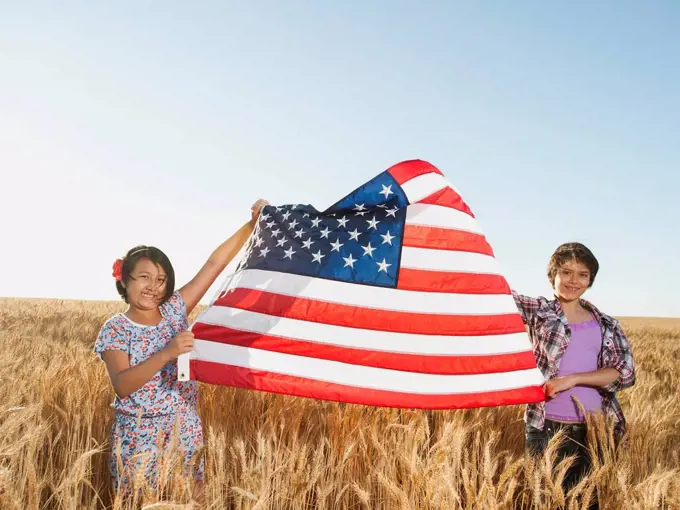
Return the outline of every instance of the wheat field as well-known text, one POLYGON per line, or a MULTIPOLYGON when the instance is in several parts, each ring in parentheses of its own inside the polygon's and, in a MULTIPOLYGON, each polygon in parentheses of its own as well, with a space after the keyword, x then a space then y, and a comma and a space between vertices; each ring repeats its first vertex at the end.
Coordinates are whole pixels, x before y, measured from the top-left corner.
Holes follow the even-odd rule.
MULTIPOLYGON (((205 435, 206 487, 204 507, 212 509, 444 509, 579 508, 597 494, 601 509, 680 508, 680 320, 623 319, 637 359, 637 384, 620 395, 630 425, 627 447, 615 451, 605 425, 595 422, 590 437, 603 451, 590 476, 566 496, 559 486, 567 465, 553 463, 554 443, 543 458, 533 461, 523 455, 522 406, 470 410, 425 412, 346 405, 205 385, 201 389, 201 411, 205 435)), ((91 352, 95 337, 105 319, 124 308, 122 303, 10 299, 0 299, 0 509, 83 509, 108 508, 193 509, 191 482, 174 475, 156 489, 142 488, 135 498, 125 500, 111 491, 106 468, 112 392, 104 364, 91 352)), ((167 469, 174 472, 169 454, 167 469)))

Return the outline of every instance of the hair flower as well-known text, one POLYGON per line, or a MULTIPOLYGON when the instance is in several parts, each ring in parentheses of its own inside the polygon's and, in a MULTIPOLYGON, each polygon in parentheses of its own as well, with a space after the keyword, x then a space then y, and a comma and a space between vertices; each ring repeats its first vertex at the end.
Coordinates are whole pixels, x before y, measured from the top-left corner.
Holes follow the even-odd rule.
POLYGON ((114 260, 116 261, 113 264, 113 271, 112 275, 115 279, 117 281, 122 281, 122 277, 123 259, 119 259, 114 260))

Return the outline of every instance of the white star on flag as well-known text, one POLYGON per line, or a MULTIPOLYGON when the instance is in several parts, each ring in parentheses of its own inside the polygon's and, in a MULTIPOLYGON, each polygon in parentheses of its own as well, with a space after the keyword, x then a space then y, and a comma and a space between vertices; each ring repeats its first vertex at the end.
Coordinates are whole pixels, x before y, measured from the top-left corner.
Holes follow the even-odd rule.
POLYGON ((387 268, 391 266, 393 264, 390 264, 386 263, 386 259, 384 257, 382 262, 377 262, 377 264, 379 267, 378 272, 383 271, 386 273, 387 273, 387 268))
POLYGON ((377 225, 381 222, 377 220, 376 221, 375 215, 372 220, 366 220, 369 226, 367 227, 370 229, 377 229, 377 225))
POLYGON ((386 234, 380 234, 383 239, 383 244, 388 243, 386 244, 392 245, 392 239, 396 238, 394 237, 396 236, 392 236, 388 230, 386 234))
POLYGON ((372 252, 376 249, 371 246, 370 241, 367 246, 362 246, 362 248, 364 251, 364 255, 368 255, 368 256, 372 257, 372 252))
POLYGON ((345 262, 345 263, 344 267, 351 266, 349 267, 353 268, 353 264, 359 259, 353 259, 353 257, 351 253, 350 253, 349 257, 343 257, 343 259, 345 262))
POLYGON ((382 186, 382 191, 379 193, 384 195, 386 200, 388 198, 390 194, 394 194, 395 193, 391 190, 392 186, 392 185, 387 186, 383 185, 382 186))

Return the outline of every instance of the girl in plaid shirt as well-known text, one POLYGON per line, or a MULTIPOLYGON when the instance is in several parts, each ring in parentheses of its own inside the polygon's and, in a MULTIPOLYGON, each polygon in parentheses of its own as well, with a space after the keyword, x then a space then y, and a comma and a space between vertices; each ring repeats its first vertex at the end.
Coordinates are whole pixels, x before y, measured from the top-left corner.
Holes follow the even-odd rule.
POLYGON ((512 292, 524 322, 528 327, 538 367, 547 380, 545 387, 547 402, 528 405, 525 413, 527 450, 534 454, 542 453, 550 439, 560 430, 566 429, 567 440, 558 453, 560 459, 574 454, 578 457, 565 478, 563 486, 566 492, 577 483, 591 466, 586 445, 585 417, 581 405, 587 413, 602 413, 613 419, 615 431, 619 438, 624 433, 626 422, 615 393, 633 385, 635 381, 635 368, 631 348, 617 320, 601 312, 581 296, 592 286, 599 269, 599 263, 591 251, 581 243, 568 243, 559 246, 552 256, 548 268, 548 277, 554 290, 554 299, 528 297, 512 292))

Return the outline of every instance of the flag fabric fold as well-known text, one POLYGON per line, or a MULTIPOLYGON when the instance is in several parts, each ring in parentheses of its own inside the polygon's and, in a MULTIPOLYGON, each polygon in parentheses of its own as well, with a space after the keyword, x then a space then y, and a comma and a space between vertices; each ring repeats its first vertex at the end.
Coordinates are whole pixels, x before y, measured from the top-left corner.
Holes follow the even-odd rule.
POLYGON ((447 409, 532 403, 544 400, 542 373, 537 369, 531 343, 498 262, 470 208, 438 169, 425 161, 403 161, 378 175, 323 212, 309 205, 266 206, 262 212, 236 272, 191 327, 196 339, 194 351, 179 361, 183 379, 320 399, 379 406, 436 409, 447 409))

